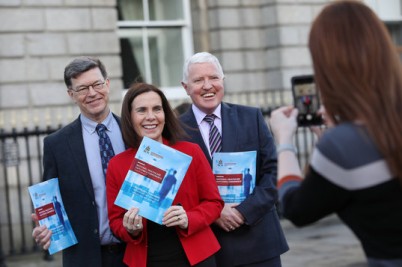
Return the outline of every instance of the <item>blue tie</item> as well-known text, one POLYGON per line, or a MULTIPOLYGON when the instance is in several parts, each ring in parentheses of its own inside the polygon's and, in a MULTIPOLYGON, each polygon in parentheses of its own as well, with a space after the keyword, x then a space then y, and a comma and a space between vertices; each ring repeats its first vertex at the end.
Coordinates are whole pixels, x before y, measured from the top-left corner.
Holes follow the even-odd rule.
POLYGON ((99 144, 102 167, 104 175, 106 176, 106 172, 109 160, 114 156, 114 153, 112 145, 108 135, 107 136, 106 130, 107 130, 106 126, 102 124, 98 124, 96 127, 96 131, 99 136, 99 144))
POLYGON ((205 115, 204 120, 210 125, 209 138, 209 142, 211 157, 215 152, 219 152, 221 149, 221 136, 218 129, 214 123, 215 118, 215 114, 205 115))

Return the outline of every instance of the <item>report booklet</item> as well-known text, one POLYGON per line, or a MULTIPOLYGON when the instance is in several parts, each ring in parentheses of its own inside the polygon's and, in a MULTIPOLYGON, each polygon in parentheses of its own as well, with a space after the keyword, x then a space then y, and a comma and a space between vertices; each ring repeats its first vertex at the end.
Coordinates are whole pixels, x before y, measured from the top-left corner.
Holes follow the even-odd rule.
POLYGON ((114 203, 115 204, 127 210, 133 207, 139 208, 139 215, 140 215, 161 225, 164 212, 171 206, 184 177, 192 160, 192 157, 179 151, 147 137, 144 137, 141 143, 114 203))
POLYGON ((227 203, 240 203, 252 193, 255 187, 256 179, 256 151, 247 151, 245 152, 219 152, 214 154, 213 159, 213 165, 212 167, 221 197, 227 203))
POLYGON ((49 249, 49 254, 53 254, 77 243, 77 240, 72 228, 65 210, 63 202, 60 194, 58 178, 53 178, 48 180, 28 187, 28 190, 34 206, 35 212, 39 220, 39 224, 45 226, 52 231, 51 241, 49 249))

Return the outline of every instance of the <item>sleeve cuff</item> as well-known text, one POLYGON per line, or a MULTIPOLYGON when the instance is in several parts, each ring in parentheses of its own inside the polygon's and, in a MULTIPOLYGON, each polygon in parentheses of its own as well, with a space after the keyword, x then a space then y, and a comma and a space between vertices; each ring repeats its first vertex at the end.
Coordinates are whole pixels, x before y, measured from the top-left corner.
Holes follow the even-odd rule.
POLYGON ((295 181, 299 182, 302 181, 302 177, 301 177, 297 175, 287 175, 285 176, 280 178, 278 182, 278 186, 277 184, 278 189, 282 187, 283 185, 284 184, 288 182, 295 181))

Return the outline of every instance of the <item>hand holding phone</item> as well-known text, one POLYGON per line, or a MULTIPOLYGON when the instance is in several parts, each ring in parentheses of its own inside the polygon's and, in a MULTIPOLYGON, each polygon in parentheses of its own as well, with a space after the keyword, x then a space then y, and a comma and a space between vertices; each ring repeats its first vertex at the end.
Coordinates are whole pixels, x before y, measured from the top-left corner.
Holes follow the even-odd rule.
POLYGON ((322 116, 319 114, 320 104, 318 92, 312 75, 304 75, 300 76, 295 76, 291 78, 292 90, 294 101, 294 106, 298 109, 299 113, 297 119, 298 125, 301 127, 306 127, 316 125, 322 125, 323 123, 322 116))

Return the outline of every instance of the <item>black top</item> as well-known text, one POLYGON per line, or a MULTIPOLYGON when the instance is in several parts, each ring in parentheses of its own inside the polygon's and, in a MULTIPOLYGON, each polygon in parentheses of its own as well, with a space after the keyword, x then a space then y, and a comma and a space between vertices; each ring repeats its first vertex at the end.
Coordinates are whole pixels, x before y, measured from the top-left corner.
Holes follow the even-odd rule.
POLYGON ((367 256, 376 259, 402 259, 402 188, 398 180, 394 178, 383 156, 377 148, 364 127, 349 123, 344 123, 328 130, 319 141, 313 153, 309 169, 303 182, 297 181, 286 182, 279 188, 279 193, 284 216, 299 226, 310 224, 332 213, 336 213, 342 220, 355 234, 359 239, 367 256))
POLYGON ((183 248, 178 237, 175 227, 167 227, 163 225, 160 225, 149 220, 148 220, 147 224, 148 228, 148 246, 147 267, 191 267, 188 261, 183 248))

